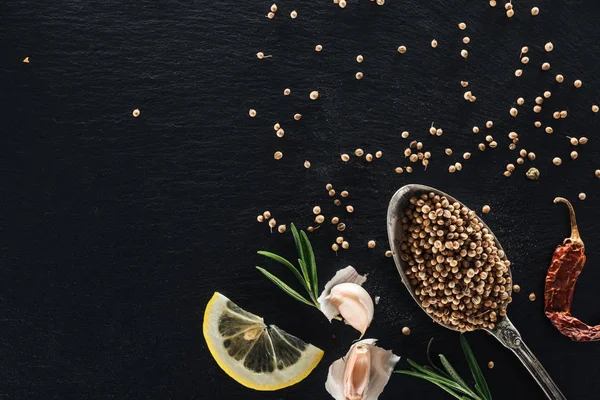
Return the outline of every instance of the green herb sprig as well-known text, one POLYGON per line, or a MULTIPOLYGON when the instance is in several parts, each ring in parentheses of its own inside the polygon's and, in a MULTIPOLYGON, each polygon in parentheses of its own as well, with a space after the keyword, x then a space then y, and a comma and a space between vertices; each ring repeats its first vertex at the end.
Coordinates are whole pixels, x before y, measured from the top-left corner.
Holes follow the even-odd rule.
POLYGON ((403 374, 423 379, 432 383, 439 387, 457 399, 464 400, 492 400, 492 396, 482 372, 468 343, 463 334, 460 335, 461 346, 475 383, 474 389, 471 389, 452 366, 443 354, 439 354, 439 358, 442 365, 443 369, 436 366, 429 357, 429 349, 432 341, 429 342, 427 349, 427 356, 431 366, 422 366, 409 359, 407 361, 412 366, 413 370, 403 370, 395 371, 395 373, 403 374))
POLYGON ((292 222, 291 229, 298 254, 298 264, 300 269, 284 258, 280 256, 267 251, 258 251, 257 253, 272 259, 287 267, 292 272, 308 294, 309 299, 299 293, 284 282, 260 266, 255 267, 284 292, 296 300, 310 306, 320 309, 320 306, 317 300, 319 296, 318 291, 318 280, 316 262, 312 246, 305 232, 301 230, 299 232, 292 222))

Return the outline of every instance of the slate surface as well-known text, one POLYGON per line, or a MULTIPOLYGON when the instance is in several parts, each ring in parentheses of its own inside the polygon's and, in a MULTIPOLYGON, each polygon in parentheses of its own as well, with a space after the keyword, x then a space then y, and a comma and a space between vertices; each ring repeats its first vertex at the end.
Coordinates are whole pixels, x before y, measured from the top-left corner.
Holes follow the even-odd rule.
MULTIPOLYGON (((11 399, 193 399, 328 399, 324 384, 328 365, 346 352, 357 335, 350 327, 328 322, 315 311, 290 300, 253 269, 258 263, 290 280, 280 268, 254 253, 265 248, 293 258, 291 235, 270 234, 254 217, 268 208, 279 222, 308 226, 313 205, 320 205, 328 218, 337 215, 347 222, 350 250, 333 254, 329 248, 337 232, 327 224, 312 235, 323 282, 348 263, 370 276, 366 288, 381 299, 368 335, 402 356, 425 363, 425 347, 429 339, 464 371, 458 336, 433 324, 416 306, 402 286, 386 249, 385 214, 388 200, 398 187, 415 181, 447 191, 477 210, 489 203, 493 211, 485 217, 513 262, 513 276, 523 289, 509 309, 510 318, 569 399, 597 399, 599 343, 576 344, 561 336, 543 316, 542 292, 544 276, 554 247, 568 234, 566 209, 551 204, 557 194, 573 199, 584 190, 589 199, 575 202, 589 259, 576 290, 573 313, 591 324, 600 321, 597 216, 600 182, 593 176, 600 150, 597 138, 598 118, 589 109, 597 98, 600 45, 597 17, 600 7, 595 1, 517 1, 515 18, 507 20, 501 4, 493 10, 485 1, 388 1, 382 8, 366 0, 352 1, 344 11, 328 1, 284 1, 274 21, 265 18, 270 1, 64 1, 59 3, 19 0, 0 4, 1 106, 0 222, 0 398, 11 399), (274 394, 249 391, 226 376, 208 354, 201 330, 204 306, 216 289, 242 306, 327 351, 322 362, 304 382, 274 394), (408 141, 399 137, 404 129, 434 154, 429 169, 408 175, 394 175, 408 141), (509 130, 520 132, 520 147, 536 152, 538 160, 521 165, 510 180, 502 176, 504 165, 517 157, 507 149, 509 130), (356 211, 350 216, 333 205, 324 188, 330 181, 338 192, 347 189, 356 211), (354 160, 344 165, 338 155, 358 147, 385 155, 372 163, 354 160), (590 137, 576 161, 570 161, 567 135, 590 137), (461 173, 450 175, 446 168, 466 150, 474 154, 461 173), (533 99, 547 89, 553 92, 540 115, 532 113, 533 99), (490 133, 500 146, 481 154, 475 147, 490 133), (474 104, 463 102, 460 81, 465 79, 478 99, 474 104), (515 120, 507 112, 520 95, 527 101, 515 120), (529 166, 540 168, 541 180, 532 183, 523 176, 529 166), (530 64, 519 64, 520 47, 530 45, 530 64), (555 129, 551 136, 532 126, 536 118, 555 129), (437 139, 426 133, 432 121, 445 132, 437 139), (552 111, 568 109, 567 120, 553 121, 552 111), (287 134, 278 140, 271 128, 280 122, 287 134), (551 54, 543 52, 543 44, 551 39, 556 48, 551 54), (527 11, 535 4, 542 10, 534 20, 527 11), (307 99, 311 89, 322 94, 316 103, 307 99), (549 162, 556 155, 565 160, 559 169, 549 162), (256 60, 256 51, 274 55, 272 59, 256 60), (552 78, 559 71, 567 80, 560 86, 552 78), (413 329, 410 338, 399 334, 404 325, 413 329), (285 152, 282 161, 271 158, 276 149, 285 152), (376 250, 366 249, 368 239, 378 240, 376 250), (409 49, 403 56, 394 51, 402 43, 409 49), (456 28, 459 20, 469 24, 465 33, 456 28), (574 90, 572 80, 583 79, 583 88, 574 90), (540 64, 548 60, 552 70, 540 72, 540 64), (519 80, 512 74, 517 67, 526 70, 519 80), (463 47, 470 51, 466 62, 458 54, 463 47), (259 111, 256 119, 247 117, 249 107, 259 111), (446 146, 455 149, 452 158, 442 154, 446 146), (134 107, 143 111, 137 120, 130 116, 134 107), (530 291, 539 295, 535 303, 526 299, 530 291), (359 69, 366 75, 361 82, 353 78, 359 69), (483 129, 486 120, 494 120, 494 129, 483 129), (433 37, 440 43, 436 50, 428 46, 433 37), (313 164, 309 171, 301 167, 306 158, 313 164), (470 132, 473 125, 482 127, 478 136, 470 132), (359 53, 366 59, 359 66, 354 59, 359 53), (291 118, 298 111, 304 115, 298 123, 291 118), (293 90, 288 98, 281 94, 286 86, 293 90), (465 34, 471 37, 470 45, 460 43, 465 34), (320 54, 313 50, 317 43, 325 47, 320 54), (294 8, 298 19, 288 18, 294 8)), ((484 370, 495 398, 542 399, 541 392, 514 355, 482 332, 468 337, 482 365, 493 359, 497 367, 484 370)), ((448 399, 439 389, 410 377, 393 376, 381 399, 448 399)))

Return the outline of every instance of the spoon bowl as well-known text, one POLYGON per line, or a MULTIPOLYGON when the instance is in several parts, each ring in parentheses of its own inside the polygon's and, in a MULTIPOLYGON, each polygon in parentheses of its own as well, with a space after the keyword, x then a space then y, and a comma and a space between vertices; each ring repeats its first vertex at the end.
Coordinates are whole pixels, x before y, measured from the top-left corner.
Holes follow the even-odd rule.
MULTIPOLYGON (((407 276, 405 271, 408 267, 407 263, 400 258, 400 247, 404 237, 401 220, 404 212, 408 207, 411 198, 420 196, 421 194, 433 192, 441 197, 445 197, 452 202, 458 202, 461 206, 465 206, 462 202, 443 192, 434 188, 417 184, 412 184, 401 187, 393 196, 388 207, 387 220, 387 227, 389 240, 394 260, 402 281, 417 304, 425 311, 414 291, 407 276)), ((511 322, 507 317, 499 317, 493 329, 481 328, 493 336, 505 346, 513 351, 532 375, 546 394, 549 399, 566 399, 549 375, 522 340, 520 334, 511 322)), ((479 219, 494 238, 497 249, 502 250, 502 246, 492 231, 480 217, 479 219)), ((433 318, 430 314, 426 313, 437 323, 451 330, 460 331, 450 324, 445 324, 433 318)), ((512 288, 508 294, 512 296, 512 288)), ((509 273, 512 275, 509 267, 509 273)))

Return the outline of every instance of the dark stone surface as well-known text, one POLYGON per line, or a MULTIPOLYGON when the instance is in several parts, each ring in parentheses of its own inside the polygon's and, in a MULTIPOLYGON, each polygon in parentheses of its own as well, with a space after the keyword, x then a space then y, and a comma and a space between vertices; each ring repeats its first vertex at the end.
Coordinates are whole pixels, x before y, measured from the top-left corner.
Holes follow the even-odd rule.
MULTIPOLYGON (((576 344, 561 336, 543 315, 542 287, 553 249, 568 233, 566 209, 551 204, 557 194, 573 199, 584 190, 589 199, 575 202, 589 258, 576 290, 573 314, 592 324, 600 322, 597 203, 600 187, 592 172, 599 167, 598 119, 589 108, 598 101, 600 38, 597 1, 544 1, 537 19, 528 15, 534 1, 515 2, 516 16, 508 21, 500 4, 494 10, 484 1, 389 1, 381 8, 366 0, 352 1, 344 11, 327 1, 281 1, 275 21, 264 19, 271 1, 132 1, 13 1, 0 4, 1 91, 0 224, 0 399, 128 398, 137 399, 328 399, 324 386, 328 365, 344 354, 358 334, 340 323, 329 324, 318 312, 293 301, 269 283, 253 267, 259 264, 290 280, 283 270, 254 253, 265 248, 293 258, 292 235, 268 234, 268 228, 255 222, 255 216, 268 208, 279 222, 309 225, 313 206, 319 204, 328 218, 339 214, 347 223, 351 249, 334 255, 329 248, 337 232, 328 224, 312 235, 323 282, 348 263, 370 276, 365 288, 381 299, 368 335, 403 357, 425 363, 425 345, 431 337, 436 337, 435 354, 442 351, 466 374, 457 334, 434 325, 409 298, 390 259, 384 257, 386 246, 385 218, 388 199, 401 185, 415 181, 445 190, 477 210, 489 203, 493 211, 485 217, 513 262, 513 276, 522 289, 509 309, 510 318, 569 399, 597 399, 599 343, 576 344), (326 351, 323 361, 305 382, 275 393, 252 392, 227 377, 209 355, 201 331, 204 306, 216 289, 239 305, 326 351), (404 162, 404 129, 434 154, 429 169, 399 176, 393 170, 404 162), (538 154, 509 179, 502 176, 504 165, 517 157, 507 149, 509 130, 519 131, 522 147, 538 154), (338 192, 347 188, 356 211, 350 216, 333 206, 324 188, 331 181, 338 192), (358 148, 385 152, 381 160, 341 162, 338 154, 358 148), (590 137, 576 161, 570 161, 567 135, 590 137), (521 79, 514 78, 522 45, 530 45, 530 60, 521 79), (450 176, 446 168, 466 150, 474 153, 461 172, 450 176), (533 99, 547 89, 554 93, 539 116, 532 113, 533 99), (460 80, 467 80, 478 99, 474 105, 463 101, 460 80), (475 148, 490 133, 500 147, 481 153, 475 148), (519 95, 527 99, 516 120, 507 112, 519 95), (555 128, 552 136, 532 127, 536 117, 555 128), (529 166, 539 167, 542 177, 534 183, 523 177, 529 166), (427 132, 432 120, 445 131, 441 138, 430 137, 427 132), (278 140, 271 128, 280 121, 287 134, 278 140), (551 112, 569 109, 567 120, 554 121, 551 112), (551 39, 556 48, 551 54, 543 52, 543 44, 551 39), (256 60, 257 50, 274 55, 270 60, 256 60), (550 164, 554 155, 564 158, 560 169, 550 164), (309 91, 320 90, 319 101, 308 101, 309 91), (567 80, 560 86, 552 78, 559 71, 567 80), (285 152, 281 162, 271 158, 276 149, 285 152), (404 325, 413 329, 410 338, 399 334, 404 325), (405 56, 394 51, 401 43, 409 47, 405 56), (377 249, 367 250, 368 239, 377 239, 377 249), (467 62, 458 55, 463 47, 470 51, 467 62), (442 154, 445 146, 455 149, 453 158, 442 154), (459 20, 469 24, 465 33, 456 28, 459 20), (572 80, 583 79, 583 88, 574 90, 572 80), (256 108, 259 117, 248 119, 248 108, 256 108), (552 70, 540 72, 540 64, 548 60, 552 70), (137 120, 130 116, 134 107, 143 111, 137 120), (310 171, 301 167, 305 158, 313 162, 310 171), (361 82, 353 78, 359 69, 366 75, 361 82), (491 131, 482 128, 490 118, 495 124, 491 131), (321 54, 312 50, 318 42, 325 47, 321 54), (539 296, 535 303, 526 298, 531 291, 539 296), (473 125, 482 127, 480 135, 470 133, 473 125), (440 43, 436 50, 428 45, 434 37, 440 43), (360 66, 354 60, 358 53, 366 58, 360 66), (299 11, 296 21, 288 17, 292 9, 299 11), (298 123, 291 118, 298 111, 304 115, 298 123), (285 87, 292 88, 292 96, 282 97, 285 87), (465 34, 471 37, 470 45, 460 43, 465 34)), ((495 398, 542 399, 541 391, 516 358, 483 332, 468 335, 481 364, 494 359, 495 369, 484 371, 495 398)), ((447 399, 442 391, 420 380, 395 375, 381 398, 447 399)))

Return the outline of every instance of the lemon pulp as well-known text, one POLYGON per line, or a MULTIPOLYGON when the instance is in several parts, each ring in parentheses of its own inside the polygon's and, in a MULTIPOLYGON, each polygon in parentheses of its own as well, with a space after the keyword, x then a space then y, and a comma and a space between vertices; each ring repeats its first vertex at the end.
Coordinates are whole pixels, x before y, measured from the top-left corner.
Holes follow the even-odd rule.
POLYGON ((274 325, 266 326, 262 318, 242 309, 222 294, 216 292, 206 306, 203 325, 203 333, 209 349, 219 366, 231 377, 243 385, 253 389, 267 391, 276 390, 296 384, 308 376, 320 361, 324 351, 291 335, 274 325))

